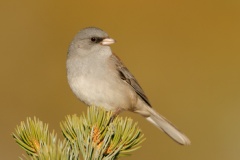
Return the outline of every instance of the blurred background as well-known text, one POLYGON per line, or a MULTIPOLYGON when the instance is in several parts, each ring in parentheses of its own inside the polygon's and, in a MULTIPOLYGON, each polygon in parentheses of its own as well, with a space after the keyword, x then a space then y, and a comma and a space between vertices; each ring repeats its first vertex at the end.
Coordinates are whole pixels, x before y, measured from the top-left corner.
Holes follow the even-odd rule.
POLYGON ((1 113, 0 120, 1 140, 0 145, 1 159, 18 159, 24 152, 15 142, 11 135, 17 125, 28 117, 36 116, 41 120, 49 124, 50 130, 56 130, 59 138, 63 138, 60 131, 59 122, 65 120, 66 115, 85 112, 87 107, 74 96, 67 83, 65 66, 66 56, 69 44, 74 36, 80 29, 90 26, 99 27, 108 32, 111 37, 117 40, 116 44, 112 45, 112 49, 121 59, 138 80, 154 107, 158 111, 170 120, 190 138, 192 142, 191 146, 184 147, 177 144, 141 117, 131 113, 125 113, 121 116, 130 116, 137 122, 145 135, 146 139, 141 148, 125 159, 157 159, 196 160, 209 159, 214 160, 239 159, 240 155, 240 60, 240 1, 234 0, 206 0, 198 1, 184 0, 180 1, 176 0, 120 1, 90 1, 72 0, 68 1, 58 0, 25 1, 10 0, 1 2, 0 9, 1 24, 0 29, 0 64, 1 82, 0 99, 1 113))

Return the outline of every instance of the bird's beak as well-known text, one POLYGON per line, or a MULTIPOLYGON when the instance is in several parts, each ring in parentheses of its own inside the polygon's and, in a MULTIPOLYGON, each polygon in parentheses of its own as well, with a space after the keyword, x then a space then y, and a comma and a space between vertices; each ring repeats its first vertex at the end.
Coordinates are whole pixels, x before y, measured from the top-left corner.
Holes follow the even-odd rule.
POLYGON ((101 41, 103 42, 100 42, 101 45, 106 46, 110 45, 116 42, 115 41, 115 40, 111 38, 105 38, 101 41))

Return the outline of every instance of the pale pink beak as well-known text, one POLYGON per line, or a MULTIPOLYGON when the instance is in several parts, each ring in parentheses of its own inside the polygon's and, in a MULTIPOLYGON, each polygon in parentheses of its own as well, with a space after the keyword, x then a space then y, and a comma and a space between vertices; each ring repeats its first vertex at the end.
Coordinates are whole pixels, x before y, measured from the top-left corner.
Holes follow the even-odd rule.
POLYGON ((105 38, 101 41, 103 42, 100 42, 101 45, 106 46, 110 45, 116 42, 115 41, 115 40, 111 38, 105 38))

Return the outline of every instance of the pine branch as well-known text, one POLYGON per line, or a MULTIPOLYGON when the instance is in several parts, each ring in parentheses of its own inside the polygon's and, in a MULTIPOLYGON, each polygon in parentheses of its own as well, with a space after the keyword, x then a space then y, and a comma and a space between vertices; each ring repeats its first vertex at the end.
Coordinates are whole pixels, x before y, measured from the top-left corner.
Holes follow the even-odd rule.
MULTIPOLYGON (((26 124, 25 122, 21 122, 20 126, 17 126, 16 130, 16 134, 13 134, 13 136, 16 141, 20 146, 20 147, 24 149, 31 158, 32 160, 59 159, 67 160, 68 158, 74 156, 71 154, 73 154, 70 150, 70 146, 65 139, 62 143, 59 139, 57 142, 57 136, 54 132, 50 133, 49 133, 48 129, 48 125, 42 122, 35 117, 33 118, 35 119, 27 118, 26 124)), ((26 155, 24 159, 27 159, 26 155)))
MULTIPOLYGON (((117 117, 113 120, 110 118, 113 116, 112 112, 108 112, 98 107, 90 107, 87 112, 87 115, 84 114, 78 117, 77 115, 67 116, 65 121, 60 123, 61 128, 65 139, 64 141, 57 140, 55 132, 49 133, 47 124, 45 124, 34 117, 34 119, 28 118, 25 124, 23 121, 16 129, 16 133, 13 136, 17 143, 25 150, 32 160, 47 160, 51 159, 68 160, 79 160, 81 156, 85 160, 90 160, 116 159, 123 156, 129 155, 133 151, 141 147, 139 145, 144 139, 141 130, 137 128, 137 123, 133 124, 132 119, 128 118, 117 117)), ((24 159, 27 159, 26 155, 24 159)))

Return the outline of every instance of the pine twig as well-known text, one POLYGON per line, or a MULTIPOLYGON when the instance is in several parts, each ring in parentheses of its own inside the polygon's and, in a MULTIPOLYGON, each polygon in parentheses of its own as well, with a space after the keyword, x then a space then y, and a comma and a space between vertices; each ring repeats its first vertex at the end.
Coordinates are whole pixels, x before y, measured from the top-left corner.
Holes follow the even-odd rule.
MULTIPOLYGON (((113 121, 111 120, 112 112, 108 112, 98 107, 90 107, 87 112, 87 115, 84 114, 78 117, 77 115, 67 116, 65 121, 61 122, 60 124, 65 140, 63 141, 58 140, 55 132, 49 133, 47 124, 45 124, 36 118, 27 118, 26 124, 24 121, 16 128, 16 132, 13 136, 16 142, 25 150, 32 160, 48 160, 52 159, 65 160, 79 160, 81 156, 85 160, 105 160, 116 159, 123 156, 129 155, 133 151, 139 148, 139 144, 144 140, 143 135, 140 129, 138 129, 137 124, 133 124, 132 119, 128 118, 116 117, 113 121)), ((26 155, 24 159, 28 159, 26 155)))

